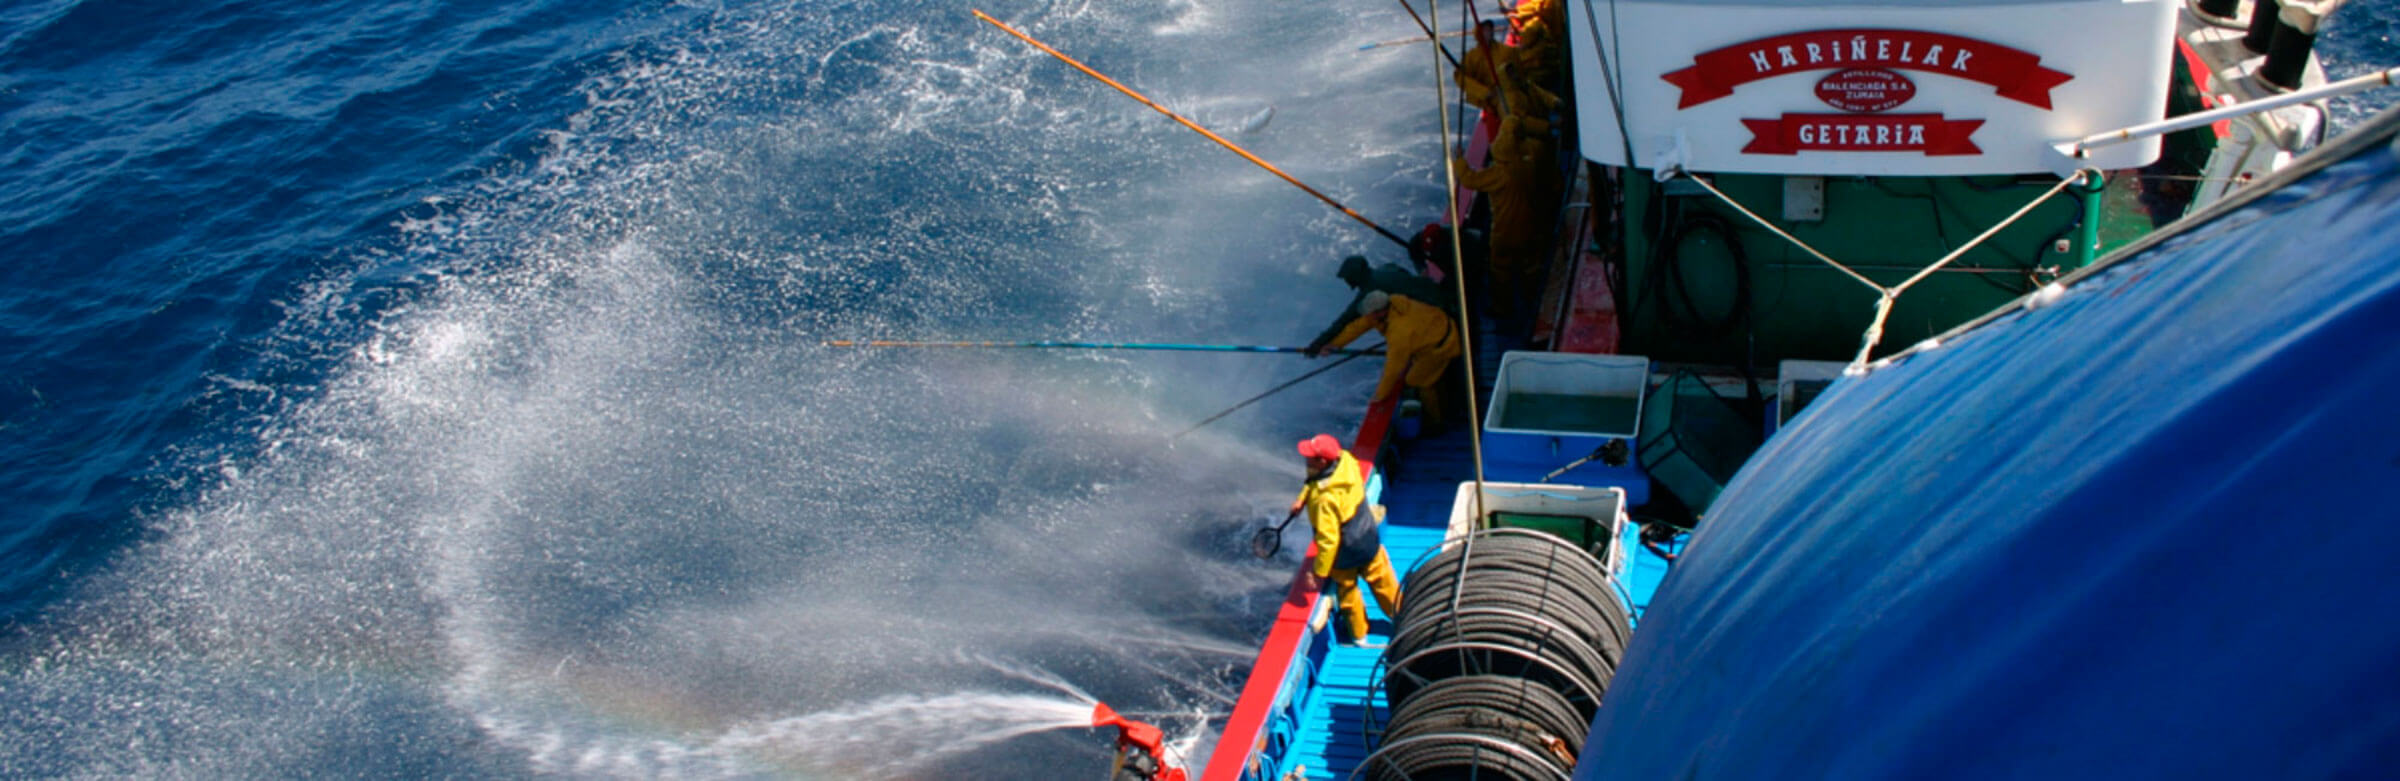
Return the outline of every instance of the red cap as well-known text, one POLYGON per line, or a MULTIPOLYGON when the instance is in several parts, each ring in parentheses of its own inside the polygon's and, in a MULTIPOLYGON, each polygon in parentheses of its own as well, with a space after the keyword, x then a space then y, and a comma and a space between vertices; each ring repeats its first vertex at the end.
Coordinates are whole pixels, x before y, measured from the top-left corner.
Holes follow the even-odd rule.
POLYGON ((1338 460, 1342 451, 1339 441, 1328 434, 1320 434, 1300 441, 1297 447, 1299 454, 1305 457, 1329 460, 1338 460))

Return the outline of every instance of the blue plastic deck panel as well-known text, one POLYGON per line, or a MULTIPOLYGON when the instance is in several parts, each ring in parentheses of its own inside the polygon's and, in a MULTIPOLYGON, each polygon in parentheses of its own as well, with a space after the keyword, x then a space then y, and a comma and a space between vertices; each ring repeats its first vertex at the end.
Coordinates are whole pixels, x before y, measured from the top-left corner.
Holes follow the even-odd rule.
MULTIPOLYGON (((1380 686, 1382 647, 1390 642, 1391 620, 1364 594, 1371 625, 1369 648, 1343 647, 1332 639, 1332 629, 1317 633, 1293 677, 1302 681, 1293 718, 1269 724, 1270 743, 1289 750, 1268 753, 1282 758, 1271 777, 1279 779, 1293 767, 1306 767, 1303 777, 1317 781, 1348 778, 1377 745, 1390 714, 1380 686)), ((1401 442, 1378 460, 1378 479, 1383 481, 1380 498, 1387 512, 1381 538, 1401 579, 1443 541, 1459 483, 1474 480, 1475 466, 1465 426, 1455 426, 1445 433, 1401 442)), ((1632 557, 1625 595, 1640 609, 1667 568, 1665 561, 1640 551, 1636 533, 1631 526, 1620 540, 1632 557)), ((1501 355, 1508 349, 1485 322, 1478 337, 1479 395, 1488 395, 1501 355)), ((1570 454, 1558 464, 1501 464, 1485 473, 1488 480, 1529 482, 1582 454, 1570 454)), ((1623 477, 1628 472, 1594 468, 1563 475, 1558 482, 1581 484, 1595 476, 1623 477)))
POLYGON ((2388 111, 2311 159, 2340 161, 2273 191, 2259 190, 2074 281, 2054 302, 2019 310, 1831 389, 1763 449, 1730 484, 1657 594, 1594 724, 1576 779, 2391 778, 2400 773, 2400 294, 2400 112, 2388 111))

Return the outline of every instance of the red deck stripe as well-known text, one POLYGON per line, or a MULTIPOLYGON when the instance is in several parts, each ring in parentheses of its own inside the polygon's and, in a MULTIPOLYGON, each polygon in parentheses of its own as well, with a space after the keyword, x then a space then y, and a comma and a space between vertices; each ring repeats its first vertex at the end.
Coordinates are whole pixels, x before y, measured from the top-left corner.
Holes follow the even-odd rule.
POLYGON ((1279 690, 1307 634, 1307 625, 1317 594, 1296 572, 1286 596, 1255 662, 1236 707, 1212 753, 1201 777, 1202 781, 1237 781, 1252 758, 1262 746, 1264 728, 1279 690))

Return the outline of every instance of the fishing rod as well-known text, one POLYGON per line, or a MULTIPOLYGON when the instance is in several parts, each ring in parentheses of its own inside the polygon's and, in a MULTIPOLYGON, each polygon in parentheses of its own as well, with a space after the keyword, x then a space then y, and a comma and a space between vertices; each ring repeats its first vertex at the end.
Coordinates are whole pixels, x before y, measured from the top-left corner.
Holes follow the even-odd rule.
MULTIPOLYGON (((1359 52, 1385 47, 1427 42, 1433 40, 1423 36, 1406 38, 1363 44, 1358 47, 1359 52)), ((1468 35, 1468 31, 1454 31, 1456 32, 1443 33, 1441 37, 1447 38, 1462 37, 1468 35)))
POLYGON ((978 10, 970 9, 974 16, 1035 47, 1210 139, 1299 188, 1404 248, 1412 246, 1408 240, 1377 224, 1359 213, 1293 177, 1279 168, 1226 139, 1067 55, 978 10))
MULTIPOLYGON (((1190 351, 1266 353, 1307 353, 1309 348, 1265 345, 1226 345, 1159 343, 1116 343, 1060 341, 939 341, 872 340, 824 340, 820 344, 831 347, 924 348, 984 348, 989 349, 1012 348, 1055 349, 1190 351)), ((1327 350, 1326 354, 1339 354, 1353 357, 1384 354, 1381 348, 1363 350, 1327 350)))
POLYGON ((1435 38, 1436 46, 1442 57, 1448 61, 1454 69, 1463 67, 1459 59, 1438 42, 1438 35, 1427 21, 1416 10, 1407 0, 1399 0, 1400 4, 1428 37, 1435 38))
POLYGON ((1359 357, 1382 353, 1381 349, 1370 350, 1340 351, 1347 354, 1343 358, 1309 372, 1240 402, 1222 411, 1208 417, 1170 436, 1168 440, 1170 445, 1177 439, 1245 407, 1306 380, 1330 370, 1359 357))

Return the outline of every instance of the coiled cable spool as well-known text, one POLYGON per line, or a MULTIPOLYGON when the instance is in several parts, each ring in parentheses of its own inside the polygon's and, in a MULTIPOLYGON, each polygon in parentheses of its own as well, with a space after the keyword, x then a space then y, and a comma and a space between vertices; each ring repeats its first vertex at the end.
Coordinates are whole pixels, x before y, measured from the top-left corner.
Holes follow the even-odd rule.
POLYGON ((1596 579, 1584 584, 1561 583, 1567 578, 1553 578, 1512 566, 1508 560, 1489 561, 1464 575, 1465 587, 1452 588, 1460 578, 1456 573, 1425 578, 1420 585, 1426 590, 1403 593, 1425 594, 1436 598, 1405 601, 1395 624, 1401 630, 1439 620, 1439 616, 1478 605, 1509 607, 1549 617, 1574 629, 1577 636, 1605 654, 1613 662, 1621 657, 1631 631, 1623 610, 1604 580, 1596 579), (1438 598, 1455 592, 1455 596, 1446 600, 1438 598))
POLYGON ((1460 778, 1483 779, 1566 779, 1582 749, 1588 725, 1564 698, 1544 685, 1497 676, 1463 676, 1434 683, 1398 711, 1378 750, 1359 765, 1369 778, 1401 780, 1460 778))
POLYGON ((1459 712, 1487 711, 1523 721, 1531 729, 1543 735, 1545 743, 1554 739, 1569 759, 1581 753, 1590 724, 1565 697, 1548 687, 1525 680, 1489 675, 1470 675, 1451 678, 1428 685, 1407 705, 1394 713, 1390 735, 1397 735, 1411 724, 1459 712))
MULTIPOLYGON (((1597 561, 1579 548, 1548 534, 1520 532, 1513 534, 1480 533, 1431 557, 1409 573, 1403 592, 1416 597, 1404 600, 1387 660, 1428 659, 1424 667, 1392 663, 1384 685, 1394 706, 1402 705, 1419 685, 1451 675, 1509 670, 1542 675, 1519 661, 1459 654, 1428 658, 1419 653, 1445 643, 1470 640, 1514 647, 1577 673, 1597 695, 1621 658, 1631 632, 1626 610, 1597 561), (1498 669, 1478 666, 1499 663, 1498 669)), ((1552 680, 1562 693, 1576 694, 1567 681, 1552 680)), ((1585 705, 1596 707, 1596 696, 1585 705)))
POLYGON ((1495 674, 1519 677, 1539 682, 1569 696, 1586 719, 1595 714, 1608 680, 1613 677, 1614 665, 1586 643, 1552 621, 1519 611, 1493 608, 1470 609, 1452 618, 1456 623, 1406 629, 1389 650, 1390 663, 1383 683, 1390 701, 1405 706, 1421 688, 1433 682, 1464 675, 1495 674))
POLYGON ((1481 531, 1426 558, 1406 576, 1403 601, 1381 681, 1394 714, 1376 749, 1359 768, 1373 779, 1566 779, 1631 634, 1628 611, 1596 557, 1564 540, 1544 533, 1507 529, 1481 531))

